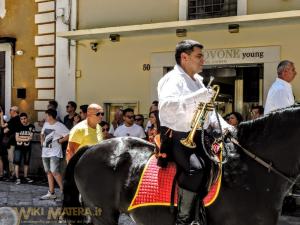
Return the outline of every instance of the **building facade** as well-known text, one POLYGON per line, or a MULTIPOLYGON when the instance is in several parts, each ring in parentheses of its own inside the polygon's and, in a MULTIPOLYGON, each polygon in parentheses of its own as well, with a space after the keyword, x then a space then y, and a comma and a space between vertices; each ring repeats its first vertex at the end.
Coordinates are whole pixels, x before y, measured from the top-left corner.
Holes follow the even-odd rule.
MULTIPOLYGON (((42 120, 49 100, 56 99, 60 99, 60 104, 66 104, 68 100, 75 100, 69 90, 73 90, 75 86, 64 89, 63 86, 75 79, 70 68, 72 54, 72 47, 69 47, 69 41, 55 36, 57 31, 67 31, 72 27, 70 8, 72 6, 68 0, 61 0, 57 2, 53 0, 22 1, 22 3, 17 3, 13 0, 1 0, 0 5, 0 99, 0 103, 8 114, 10 107, 13 105, 19 106, 21 112, 27 112, 30 116, 32 121, 42 120)), ((59 111, 64 112, 64 107, 61 107, 59 111)))
MULTIPOLYGON (((44 0, 26 1, 15 5, 13 0, 0 0, 0 46, 1 102, 7 113, 11 105, 18 105, 22 111, 29 112, 33 120, 41 120, 49 100, 56 99, 60 106, 59 111, 62 116, 65 112, 65 105, 70 100, 75 100, 79 105, 94 102, 101 104, 105 107, 107 120, 112 119, 115 108, 131 106, 138 112, 147 116, 151 102, 157 99, 156 86, 159 79, 175 65, 174 52, 176 43, 184 39, 196 39, 205 46, 205 69, 202 75, 207 79, 211 74, 216 77, 215 82, 221 85, 221 93, 218 100, 220 111, 224 113, 229 111, 236 110, 246 115, 249 107, 254 104, 264 104, 267 92, 276 75, 276 66, 280 60, 287 59, 294 61, 297 69, 300 57, 297 52, 300 18, 300 2, 295 0, 268 0, 264 1, 254 0, 173 0, 157 1, 135 0, 128 1, 106 0, 59 0, 44 0)), ((300 79, 298 75, 292 83, 296 100, 300 100, 300 79)))
MULTIPOLYGON (((76 78, 76 100, 80 103, 99 102, 105 106, 109 117, 116 106, 133 106, 137 112, 147 115, 150 103, 157 98, 156 87, 159 79, 175 65, 174 52, 176 43, 184 39, 196 39, 205 46, 205 69, 203 73, 205 79, 211 75, 216 77, 215 82, 221 85, 219 101, 219 112, 239 111, 246 116, 250 106, 256 104, 264 104, 268 89, 276 77, 276 69, 278 62, 284 59, 288 59, 295 62, 296 68, 300 61, 300 56, 297 51, 298 39, 300 32, 300 1, 271 0, 267 1, 251 0, 222 0, 218 1, 184 0, 149 1, 143 0, 122 1, 110 0, 92 0, 88 1, 79 0, 77 10, 77 30, 58 33, 58 36, 76 41, 77 55, 75 74, 76 78)), ((300 101, 300 80, 297 76, 292 83, 296 99, 300 101)))
POLYGON ((2 0, 0 5, 1 9, 0 28, 0 84, 1 105, 8 114, 11 105, 15 105, 19 106, 21 111, 29 112, 30 116, 34 119, 36 118, 34 110, 34 101, 36 97, 35 81, 36 73, 35 61, 37 54, 37 50, 34 44, 34 38, 36 34, 36 28, 34 18, 36 7, 35 3, 31 1, 25 1, 21 4, 17 4, 11 0, 2 0))

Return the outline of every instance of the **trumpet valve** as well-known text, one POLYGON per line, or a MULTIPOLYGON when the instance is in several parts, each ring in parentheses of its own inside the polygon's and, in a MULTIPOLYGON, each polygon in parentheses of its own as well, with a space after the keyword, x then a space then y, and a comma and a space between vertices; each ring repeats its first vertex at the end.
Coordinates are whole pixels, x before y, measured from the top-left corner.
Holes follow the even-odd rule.
POLYGON ((209 111, 213 111, 214 109, 214 104, 210 102, 211 103, 207 103, 207 110, 209 111))

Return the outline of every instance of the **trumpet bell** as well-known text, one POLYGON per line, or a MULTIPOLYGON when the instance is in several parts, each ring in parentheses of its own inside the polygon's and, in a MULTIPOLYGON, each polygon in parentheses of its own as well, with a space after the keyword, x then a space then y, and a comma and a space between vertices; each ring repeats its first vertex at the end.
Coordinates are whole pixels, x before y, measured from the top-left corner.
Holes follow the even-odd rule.
POLYGON ((187 147, 190 148, 194 148, 192 149, 196 148, 196 146, 195 142, 191 141, 190 140, 189 138, 185 138, 181 140, 180 139, 181 144, 182 144, 187 147))

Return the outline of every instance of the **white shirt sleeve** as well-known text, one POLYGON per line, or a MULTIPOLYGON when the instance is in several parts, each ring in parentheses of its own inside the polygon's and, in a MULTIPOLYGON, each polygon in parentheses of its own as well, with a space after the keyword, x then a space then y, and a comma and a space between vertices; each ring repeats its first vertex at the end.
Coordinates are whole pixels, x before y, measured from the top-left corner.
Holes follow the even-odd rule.
POLYGON ((158 89, 159 105, 160 117, 161 125, 168 127, 174 130, 179 131, 186 132, 190 130, 191 123, 193 116, 195 110, 200 102, 206 103, 210 101, 213 93, 208 90, 203 84, 203 83, 198 80, 197 81, 187 80, 175 74, 171 74, 167 77, 165 77, 159 82, 158 89), (196 83, 200 86, 195 85, 196 83))
MULTIPOLYGON (((219 125, 215 110, 210 112, 209 111, 208 119, 205 123, 204 128, 207 128, 209 125, 215 129, 219 129, 220 128, 219 125)), ((222 132, 225 132, 227 130, 232 132, 236 129, 234 128, 236 127, 232 126, 225 121, 222 116, 218 113, 218 118, 219 118, 222 130, 222 132)))

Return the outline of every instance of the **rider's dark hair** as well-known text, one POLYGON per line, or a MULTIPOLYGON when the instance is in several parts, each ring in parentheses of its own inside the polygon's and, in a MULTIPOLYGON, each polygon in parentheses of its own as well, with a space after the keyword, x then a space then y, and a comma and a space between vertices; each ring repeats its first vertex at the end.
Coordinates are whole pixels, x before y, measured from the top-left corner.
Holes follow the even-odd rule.
POLYGON ((192 40, 184 40, 180 42, 176 45, 175 57, 176 63, 179 65, 181 65, 181 55, 182 53, 191 54, 193 52, 194 48, 195 47, 199 47, 197 48, 203 49, 203 44, 202 46, 199 42, 192 40))

